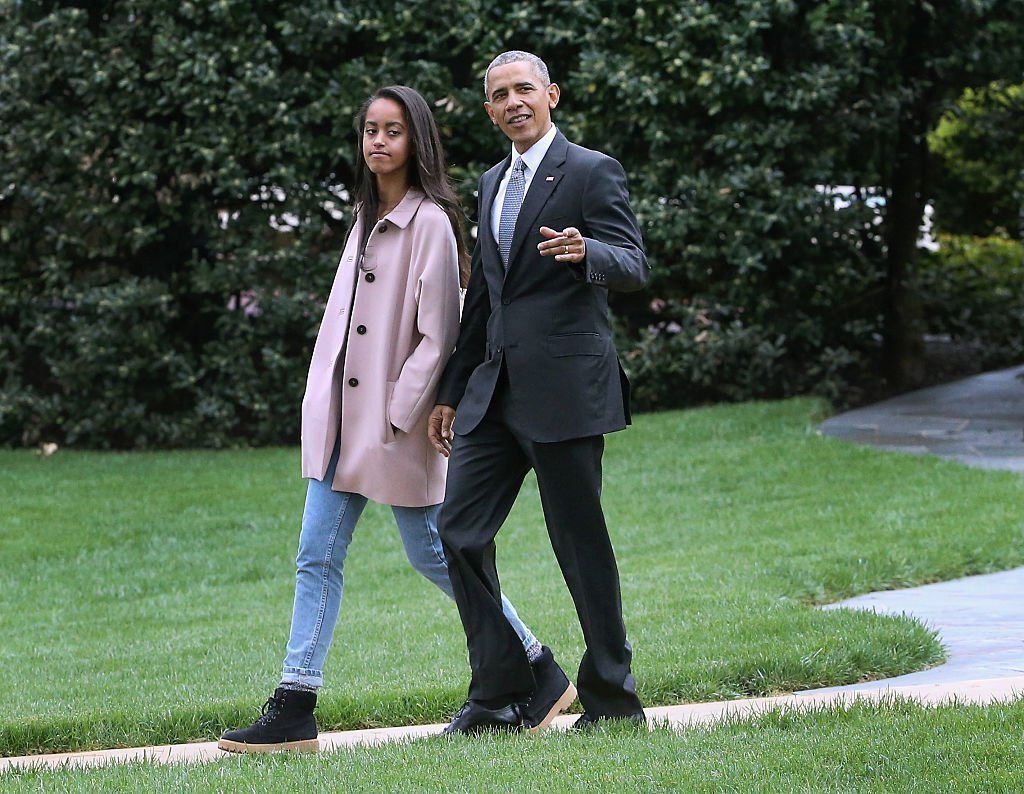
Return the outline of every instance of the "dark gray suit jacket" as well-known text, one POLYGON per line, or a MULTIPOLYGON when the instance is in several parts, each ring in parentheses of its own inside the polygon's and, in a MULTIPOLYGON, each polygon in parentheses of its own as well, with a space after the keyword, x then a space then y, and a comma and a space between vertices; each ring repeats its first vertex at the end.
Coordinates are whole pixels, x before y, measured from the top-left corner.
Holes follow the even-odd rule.
POLYGON ((456 350, 441 377, 437 402, 457 408, 454 432, 464 435, 473 431, 488 410, 503 364, 509 385, 506 408, 514 418, 517 429, 536 442, 552 442, 618 431, 629 423, 629 387, 615 352, 608 316, 608 290, 633 291, 645 285, 649 272, 638 224, 628 202, 625 173, 616 159, 571 143, 559 131, 532 180, 519 214, 506 273, 490 225, 492 203, 510 157, 487 171, 479 181, 479 228, 456 350), (542 225, 558 230, 575 225, 586 239, 586 258, 581 265, 571 266, 540 255, 537 249, 542 225))

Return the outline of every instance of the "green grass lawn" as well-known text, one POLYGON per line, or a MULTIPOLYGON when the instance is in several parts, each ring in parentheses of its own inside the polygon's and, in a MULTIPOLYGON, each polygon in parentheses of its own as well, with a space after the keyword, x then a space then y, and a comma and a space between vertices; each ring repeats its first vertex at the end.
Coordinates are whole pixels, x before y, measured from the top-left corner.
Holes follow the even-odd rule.
POLYGON ((159 766, 139 763, 91 770, 20 771, 0 775, 3 792, 199 792, 369 792, 581 792, 763 792, 773 794, 816 792, 1015 793, 1024 790, 1024 758, 1020 751, 1020 727, 1024 720, 1024 700, 1009 705, 945 707, 930 710, 897 701, 886 704, 858 704, 846 711, 831 707, 804 714, 774 712, 751 720, 730 720, 715 726, 690 728, 677 733, 662 729, 647 734, 613 728, 585 737, 549 732, 538 737, 427 738, 404 743, 310 755, 230 756, 209 765, 159 766))
MULTIPOLYGON (((625 611, 641 696, 648 705, 760 695, 902 674, 942 660, 933 634, 910 620, 852 612, 821 612, 812 606, 871 590, 925 583, 1024 564, 1023 477, 973 470, 954 463, 859 448, 817 435, 818 403, 796 400, 640 416, 633 429, 609 437, 605 461, 605 503, 622 573, 625 611)), ((0 451, 0 667, 0 755, 213 739, 226 727, 249 723, 278 680, 291 607, 295 548, 304 492, 296 448, 123 454, 62 451, 48 459, 24 451, 0 451)), ((463 700, 469 673, 456 608, 408 567, 389 509, 370 505, 358 529, 348 562, 342 620, 326 667, 327 683, 317 712, 323 730, 444 721, 463 700)), ((530 483, 498 540, 503 587, 534 630, 571 672, 583 651, 578 623, 546 538, 535 488, 530 483)), ((348 766, 358 754, 337 760, 225 765, 246 780, 292 763, 348 766)), ((548 744, 509 745, 508 762, 520 751, 558 756, 561 737, 548 744)), ((656 744, 692 741, 665 735, 656 744)), ((487 753, 486 743, 458 750, 487 753)), ((734 725, 736 736, 760 729, 734 725)))

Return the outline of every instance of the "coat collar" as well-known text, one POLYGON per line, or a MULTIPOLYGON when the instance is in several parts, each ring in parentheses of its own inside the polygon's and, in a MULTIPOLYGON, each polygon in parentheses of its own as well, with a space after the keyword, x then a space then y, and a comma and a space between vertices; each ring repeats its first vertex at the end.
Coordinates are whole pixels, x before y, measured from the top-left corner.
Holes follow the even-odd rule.
POLYGON ((414 187, 410 187, 405 195, 398 205, 389 212, 382 220, 390 222, 399 228, 403 229, 411 222, 419 207, 426 197, 421 189, 414 187))

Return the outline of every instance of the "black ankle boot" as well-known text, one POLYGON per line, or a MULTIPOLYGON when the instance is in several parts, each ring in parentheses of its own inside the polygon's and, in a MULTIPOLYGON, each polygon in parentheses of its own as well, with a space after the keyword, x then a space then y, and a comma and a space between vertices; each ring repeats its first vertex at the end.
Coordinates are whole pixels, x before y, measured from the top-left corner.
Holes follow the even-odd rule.
POLYGON ((278 688, 263 706, 261 717, 248 727, 226 731, 219 740, 218 747, 225 751, 242 753, 253 752, 268 752, 281 750, 302 751, 317 751, 319 747, 317 725, 313 712, 318 698, 315 692, 278 688))

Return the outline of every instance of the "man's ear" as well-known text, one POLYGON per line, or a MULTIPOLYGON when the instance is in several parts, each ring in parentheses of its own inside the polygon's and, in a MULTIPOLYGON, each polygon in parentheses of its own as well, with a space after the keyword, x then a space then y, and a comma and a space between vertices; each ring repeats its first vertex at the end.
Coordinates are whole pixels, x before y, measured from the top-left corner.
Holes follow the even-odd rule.
POLYGON ((556 83, 552 83, 547 87, 549 108, 553 109, 557 106, 560 96, 560 89, 556 83))
POLYGON ((485 101, 483 104, 484 108, 488 115, 493 125, 497 125, 497 121, 495 117, 494 112, 489 101, 485 101))

